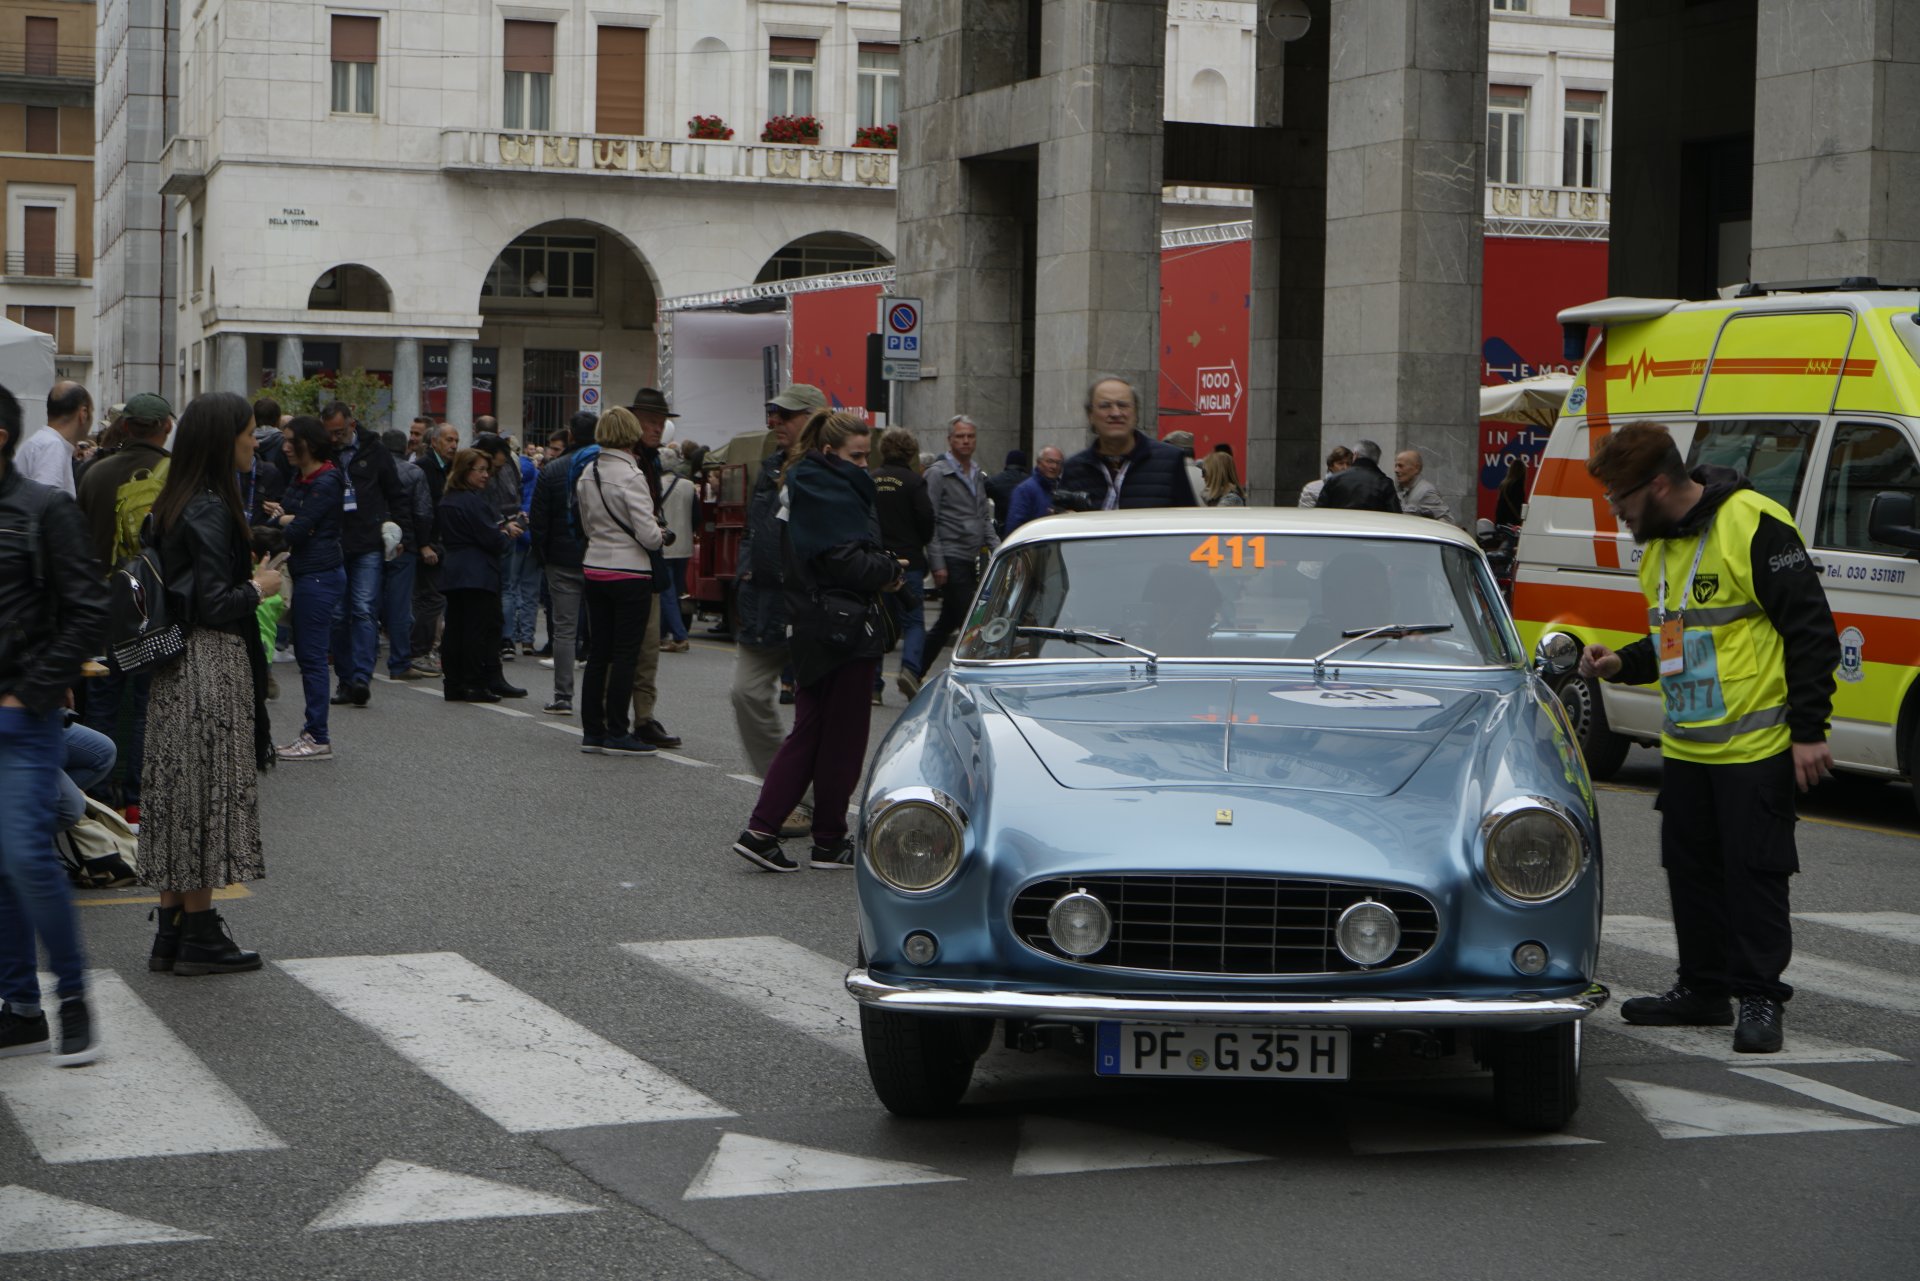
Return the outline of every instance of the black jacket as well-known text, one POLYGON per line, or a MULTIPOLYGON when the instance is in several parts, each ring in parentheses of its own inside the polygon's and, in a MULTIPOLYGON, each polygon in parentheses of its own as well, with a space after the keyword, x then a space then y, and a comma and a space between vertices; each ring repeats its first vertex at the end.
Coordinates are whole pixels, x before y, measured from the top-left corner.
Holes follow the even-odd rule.
POLYGON ((429 530, 416 532, 420 541, 413 545, 417 547, 433 546, 438 549, 441 541, 438 520, 438 507, 444 496, 446 479, 451 467, 430 448, 418 455, 416 463, 426 479, 431 505, 434 511, 434 518, 429 530))
MULTIPOLYGON (((1826 742, 1834 688, 1834 673, 1842 656, 1833 618, 1819 576, 1795 528, 1773 516, 1763 514, 1755 530, 1749 551, 1756 599, 1784 643, 1790 739, 1798 744, 1826 742)), ((1699 502, 1679 522, 1672 537, 1689 539, 1704 530, 1719 507, 1735 492, 1752 487, 1749 481, 1731 468, 1704 464, 1691 474, 1706 490, 1699 502)), ((1658 680, 1658 662, 1652 637, 1642 637, 1617 651, 1623 663, 1614 683, 1651 684, 1658 680)))
POLYGON ((568 517, 569 490, 568 485, 569 470, 579 445, 570 445, 566 452, 542 465, 533 493, 530 510, 531 552, 540 564, 577 569, 583 564, 585 547, 574 535, 568 517))
POLYGON ((799 518, 815 522, 802 532, 802 546, 829 544, 808 558, 796 548, 791 519, 781 546, 788 613, 792 623, 789 650, 798 686, 810 687, 849 661, 880 658, 888 648, 886 611, 878 594, 901 575, 898 563, 880 544, 872 478, 860 469, 834 458, 811 454, 796 466, 789 491, 799 518))
POLYGON ((480 491, 465 490, 452 493, 443 498, 437 516, 444 544, 439 585, 441 591, 476 589, 498 593, 501 588, 501 558, 511 542, 500 526, 498 512, 480 491))
POLYGON ((1001 472, 987 478, 985 484, 994 506, 994 524, 997 533, 1004 537, 1013 493, 1030 473, 1026 467, 1006 466, 1001 472))
POLYGON ((94 557, 88 531, 77 505, 62 492, 26 479, 9 466, 0 479, 0 696, 16 696, 33 715, 45 717, 63 703, 65 691, 79 681, 82 662, 100 651, 108 620, 108 598, 103 569, 94 557))
MULTIPOLYGON (((885 465, 871 469, 876 493, 875 501, 881 532, 881 542, 889 553, 906 561, 906 568, 924 571, 927 567, 926 546, 934 534, 935 518, 924 477, 908 467, 885 465)), ((1004 521, 1004 513, 999 513, 999 519, 1004 521)))
POLYGON ((251 584, 252 565, 250 541, 242 535, 226 505, 211 490, 192 497, 179 517, 160 532, 159 549, 172 620, 187 626, 230 633, 243 638, 259 636, 256 612, 259 600, 251 584))
MULTIPOLYGON (((1177 449, 1155 441, 1137 430, 1117 505, 1119 509, 1197 506, 1187 474, 1185 456, 1177 449)), ((1111 472, 1095 445, 1068 458, 1054 491, 1055 508, 1078 510, 1103 510, 1111 482, 1111 472)))
POLYGON ((784 577, 782 521, 778 520, 780 476, 785 454, 778 451, 764 459, 748 504, 746 527, 736 561, 739 576, 735 594, 736 640, 749 647, 770 648, 787 644, 788 619, 787 600, 782 586, 784 577))
POLYGON ((1393 479, 1385 475, 1374 460, 1356 456, 1351 466, 1327 478, 1315 506, 1322 508, 1338 508, 1399 513, 1403 511, 1393 479))
POLYGON ((357 509, 342 512, 342 548, 347 557, 377 552, 385 555, 380 525, 392 520, 401 529, 401 541, 410 546, 420 546, 413 530, 413 517, 390 454, 375 434, 362 428, 356 432, 352 456, 344 468, 351 502, 357 509))

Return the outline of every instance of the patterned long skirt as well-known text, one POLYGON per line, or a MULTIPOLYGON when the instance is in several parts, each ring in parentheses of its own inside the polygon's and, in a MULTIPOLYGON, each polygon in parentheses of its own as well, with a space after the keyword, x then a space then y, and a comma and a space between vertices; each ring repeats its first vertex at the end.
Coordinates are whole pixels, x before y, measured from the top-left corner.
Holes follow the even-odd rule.
POLYGON ((205 629, 190 630, 183 657, 155 674, 151 684, 142 784, 142 823, 138 846, 139 877, 149 886, 172 893, 214 889, 265 877, 258 809, 258 777, 254 745, 254 706, 252 676, 245 641, 234 635, 205 629))

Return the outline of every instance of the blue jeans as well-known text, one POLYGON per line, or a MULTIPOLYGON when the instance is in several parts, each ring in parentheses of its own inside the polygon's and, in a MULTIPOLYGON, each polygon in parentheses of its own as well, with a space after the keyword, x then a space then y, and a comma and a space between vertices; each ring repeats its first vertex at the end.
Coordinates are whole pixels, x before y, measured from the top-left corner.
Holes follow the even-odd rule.
POLYGON ((329 710, 328 645, 338 643, 349 579, 344 566, 328 570, 296 576, 290 612, 293 646, 301 677, 305 708, 303 731, 319 743, 329 743, 329 710))
POLYGON ((58 830, 64 831, 79 821, 86 813, 86 794, 113 773, 117 752, 113 740, 106 735, 78 723, 67 725, 63 732, 64 746, 63 771, 58 778, 59 798, 57 805, 58 830))
POLYGON ((516 542, 502 557, 502 641, 531 645, 534 638, 538 609, 539 588, 542 576, 541 565, 532 555, 530 546, 522 547, 516 542))
POLYGON ((347 583, 345 608, 340 611, 332 634, 331 645, 335 670, 343 683, 361 685, 370 684, 377 651, 377 621, 384 576, 384 561, 382 552, 375 551, 346 556, 344 567, 347 583))
POLYGON ((89 729, 112 738, 121 749, 119 754, 124 766, 119 789, 119 801, 122 806, 136 806, 141 802, 140 781, 143 759, 151 670, 129 675, 114 673, 88 680, 84 723, 89 729), (128 730, 123 738, 120 732, 123 709, 127 714, 128 730))
POLYGON ((906 568, 903 572, 904 584, 901 590, 890 595, 888 599, 901 628, 900 667, 917 675, 923 672, 924 645, 926 634, 924 612, 924 570, 906 568))
POLYGON ((660 631, 663 638, 681 642, 689 638, 679 602, 686 592, 689 558, 668 558, 664 560, 670 574, 670 584, 665 592, 661 593, 661 610, 660 631))
POLYGON ((388 638, 387 663, 390 675, 397 678, 409 668, 412 658, 413 594, 418 554, 411 551, 402 551, 385 564, 381 613, 381 621, 388 638))
POLYGON ((0 707, 0 797, 7 798, 0 806, 0 1000, 17 1009, 34 1010, 41 1003, 36 961, 36 939, 45 945, 61 998, 84 994, 84 956, 68 878, 53 847, 62 762, 66 759, 59 711, 40 716, 20 707, 0 707))

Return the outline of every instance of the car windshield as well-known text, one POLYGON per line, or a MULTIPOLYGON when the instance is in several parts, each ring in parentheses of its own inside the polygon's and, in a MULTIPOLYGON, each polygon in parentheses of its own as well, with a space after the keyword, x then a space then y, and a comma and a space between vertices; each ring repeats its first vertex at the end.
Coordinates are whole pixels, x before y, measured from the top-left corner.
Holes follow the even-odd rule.
POLYGON ((1166 659, 1310 661, 1362 631, 1391 626, 1423 629, 1351 640, 1331 663, 1379 663, 1472 667, 1508 665, 1516 661, 1514 643, 1472 551, 1440 541, 1324 535, 1153 535, 1043 540, 1016 548, 997 559, 956 652, 961 660, 1090 659, 1141 661, 1132 646, 1166 659), (1125 640, 1128 648, 1101 641, 1091 633, 1125 640), (1058 629, 1077 636, 1050 635, 1033 629, 1058 629))

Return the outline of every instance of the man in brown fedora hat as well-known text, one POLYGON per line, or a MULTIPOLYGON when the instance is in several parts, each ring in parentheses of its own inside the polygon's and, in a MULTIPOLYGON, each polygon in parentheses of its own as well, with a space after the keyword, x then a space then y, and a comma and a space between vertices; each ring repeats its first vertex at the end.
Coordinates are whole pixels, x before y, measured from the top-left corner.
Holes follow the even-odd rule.
MULTIPOLYGON (((670 733, 655 717, 661 638, 656 614, 650 613, 636 664, 633 690, 634 736, 663 750, 681 747, 683 739, 670 733)), ((641 443, 635 452, 647 481, 656 513, 660 511, 663 497, 659 450, 668 420, 676 416, 663 393, 653 387, 639 388, 629 407, 641 425, 641 443)), ((673 590, 671 574, 656 573, 652 579, 655 592, 673 590)), ((674 538, 671 532, 663 531, 666 538, 674 538)))

